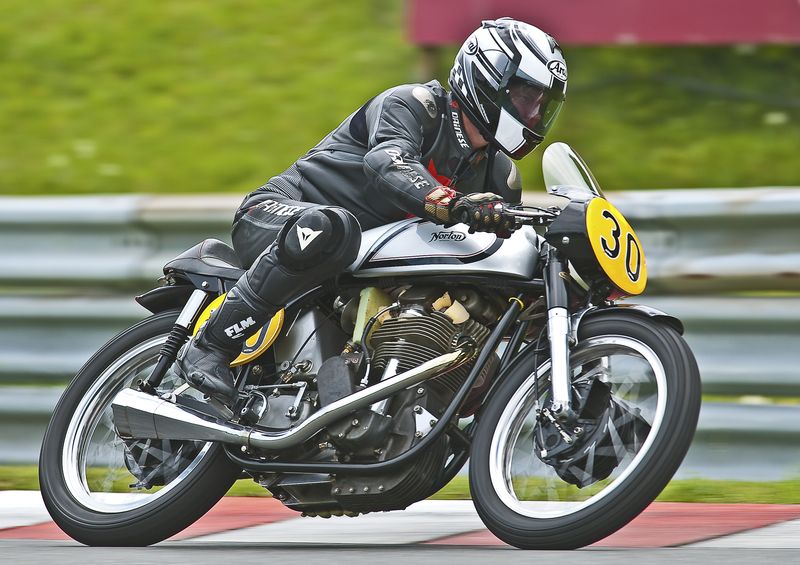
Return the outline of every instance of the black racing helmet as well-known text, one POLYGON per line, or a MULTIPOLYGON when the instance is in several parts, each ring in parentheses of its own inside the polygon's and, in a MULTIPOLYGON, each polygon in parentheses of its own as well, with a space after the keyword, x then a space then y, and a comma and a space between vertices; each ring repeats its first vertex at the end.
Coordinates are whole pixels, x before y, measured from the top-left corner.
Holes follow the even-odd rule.
POLYGON ((559 45, 552 37, 534 26, 507 17, 496 20, 484 21, 479 29, 469 36, 457 54, 449 79, 449 84, 455 98, 469 118, 487 140, 494 143, 511 158, 520 159, 537 147, 552 127, 565 99, 567 80, 567 68, 559 45))

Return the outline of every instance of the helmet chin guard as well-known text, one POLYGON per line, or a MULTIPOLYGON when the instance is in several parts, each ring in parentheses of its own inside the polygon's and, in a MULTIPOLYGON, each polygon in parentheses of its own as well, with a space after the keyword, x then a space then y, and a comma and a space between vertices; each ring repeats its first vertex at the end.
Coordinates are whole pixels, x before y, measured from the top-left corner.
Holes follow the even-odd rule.
POLYGON ((546 33, 531 25, 508 18, 483 22, 481 27, 468 37, 457 54, 449 79, 454 98, 459 102, 463 110, 487 140, 494 143, 511 158, 520 159, 532 151, 541 142, 552 127, 565 99, 567 76, 567 70, 563 55, 556 41, 546 33))

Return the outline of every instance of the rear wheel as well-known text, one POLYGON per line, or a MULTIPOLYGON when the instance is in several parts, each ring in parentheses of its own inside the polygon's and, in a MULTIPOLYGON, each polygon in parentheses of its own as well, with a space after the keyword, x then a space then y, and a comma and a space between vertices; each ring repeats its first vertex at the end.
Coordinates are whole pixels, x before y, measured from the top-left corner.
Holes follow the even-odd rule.
POLYGON ((533 351, 504 381, 481 412, 470 459, 470 488, 477 511, 489 530, 506 543, 525 549, 570 549, 585 546, 606 537, 634 518, 659 494, 681 464, 693 436, 700 407, 700 382, 696 362, 687 344, 676 331, 648 318, 611 312, 585 321, 580 328, 578 345, 570 352, 573 392, 586 391, 596 381, 599 401, 590 418, 581 421, 572 431, 585 434, 571 446, 558 445, 557 440, 543 435, 543 424, 536 411, 549 405, 549 362, 540 366, 538 373, 532 373, 533 351))
MULTIPOLYGON (((230 462, 219 445, 201 442, 140 440, 123 442, 116 434, 113 424, 111 402, 119 391, 148 376, 179 313, 174 311, 152 316, 121 333, 106 344, 85 365, 67 388, 55 408, 42 445, 39 469, 42 497, 53 519, 71 537, 87 545, 118 546, 143 546, 161 541, 182 530, 209 510, 227 491, 241 472, 230 462)), ((160 388, 161 392, 174 391, 182 382, 169 371, 160 388)))

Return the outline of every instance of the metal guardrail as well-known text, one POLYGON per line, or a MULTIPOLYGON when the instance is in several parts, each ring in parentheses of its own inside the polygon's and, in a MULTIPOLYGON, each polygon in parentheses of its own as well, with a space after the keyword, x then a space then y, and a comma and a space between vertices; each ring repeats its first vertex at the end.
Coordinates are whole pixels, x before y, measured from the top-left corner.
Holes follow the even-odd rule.
POLYGON ((175 197, 162 196, 93 196, 87 197, 25 198, 0 197, 0 264, 0 286, 21 287, 80 287, 82 291, 144 288, 160 276, 163 263, 208 236, 227 240, 233 212, 241 199, 231 196, 175 197))
MULTIPOLYGON (((698 360, 706 394, 739 395, 800 396, 800 297, 750 298, 746 297, 716 298, 691 296, 685 297, 645 296, 636 300, 660 309, 681 319, 687 328, 686 336, 698 360)), ((0 384, 51 383, 66 382, 97 349, 115 334, 149 314, 130 297, 0 297, 0 384)))
POLYGON ((704 393, 708 395, 729 395, 800 396, 800 297, 753 298, 749 297, 659 297, 646 295, 636 301, 656 307, 681 319, 686 327, 686 338, 696 356, 702 377, 704 393))
MULTIPOLYGON (((206 237, 228 238, 230 219, 241 199, 237 196, 172 197, 140 196, 32 198, 0 197, 0 383, 19 385, 65 382, 111 336, 148 314, 131 297, 153 286, 167 260, 206 237)), ((800 226, 800 189, 777 189, 661 191, 617 193, 609 196, 637 229, 647 254, 650 283, 646 295, 637 300, 682 318, 702 371, 705 394, 800 395, 800 296, 725 297, 700 295, 736 291, 800 290, 800 226)), ((748 458, 756 450, 775 463, 769 471, 777 477, 800 470, 800 457, 785 449, 787 436, 797 442, 800 408, 717 404, 704 405, 698 437, 682 470, 682 475, 721 476, 742 470, 742 434, 759 438, 746 444, 748 458), (728 465, 735 456, 738 467, 728 465)), ((0 388, 0 462, 34 462, 46 420, 60 389, 49 387, 0 388)), ((546 195, 529 194, 530 203, 546 202, 546 195)), ((752 478, 767 478, 762 467, 752 478)))
MULTIPOLYGON (((648 266, 648 294, 710 294, 740 291, 800 291, 800 246, 797 242, 800 235, 800 188, 781 188, 726 189, 697 189, 609 193, 608 197, 625 215, 637 232, 644 248, 648 266)), ((534 193, 526 195, 528 200, 535 202, 551 202, 553 198, 534 193)))
POLYGON ((138 195, 133 196, 49 197, 0 197, 0 266, 0 287, 17 287, 78 288, 81 292, 146 289, 159 277, 166 261, 205 238, 213 236, 228 241, 231 221, 235 210, 242 198, 234 196, 179 197, 138 195))
MULTIPOLYGON (((0 286, 59 286, 102 289, 117 288, 139 288, 158 277, 164 262, 205 237, 227 238, 232 217, 241 197, 235 196, 173 197, 175 196, 48 197, 44 198, 0 197, 0 286)), ((648 258, 650 293, 674 294, 727 292, 741 290, 800 290, 800 249, 797 245, 797 219, 800 215, 800 187, 736 190, 633 191, 610 194, 610 199, 624 212, 639 234, 648 258)), ((547 201, 547 194, 527 193, 526 202, 547 201)))
MULTIPOLYGON (((800 474, 800 458, 794 449, 787 449, 787 445, 795 445, 800 434, 800 406, 753 405, 721 403, 705 403, 702 408, 695 440, 676 478, 702 477, 724 479, 776 480, 800 474)), ((63 389, 59 387, 9 387, 1 389, 0 401, 0 464, 27 464, 37 461, 41 442, 50 415, 63 389)))
POLYGON ((780 188, 741 190, 675 190, 659 192, 626 192, 612 198, 642 235, 642 242, 648 258, 649 273, 652 278, 650 292, 677 294, 743 291, 800 290, 800 224, 800 189, 780 188))

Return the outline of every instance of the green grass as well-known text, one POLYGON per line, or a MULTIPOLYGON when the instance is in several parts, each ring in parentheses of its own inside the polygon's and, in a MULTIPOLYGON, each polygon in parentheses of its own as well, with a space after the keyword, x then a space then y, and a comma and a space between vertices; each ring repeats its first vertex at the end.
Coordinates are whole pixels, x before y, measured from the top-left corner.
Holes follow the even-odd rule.
POLYGON ((0 490, 39 490, 38 475, 38 471, 36 467, 32 466, 4 465, 6 466, 0 466, 0 490))
MULTIPOLYGON (((699 479, 673 480, 656 500, 672 502, 739 503, 761 503, 800 504, 800 479, 767 482, 721 481, 699 479)), ((0 490, 37 490, 39 486, 36 466, 0 466, 0 490)), ((443 489, 430 498, 440 500, 470 499, 467 476, 457 476, 443 489)), ((243 479, 236 482, 228 493, 229 496, 254 496, 269 497, 270 493, 251 480, 243 479)))
POLYGON ((800 397, 792 396, 779 397, 775 396, 747 395, 743 396, 737 395, 703 395, 702 399, 704 403, 728 403, 768 405, 784 405, 791 406, 800 405, 800 397))
MULTIPOLYGON (((158 2, 154 0, 122 3, 81 0, 6 0, 0 24, 0 194, 42 194, 249 191, 286 167, 375 92, 416 78, 417 53, 406 41, 403 0, 256 2, 252 0, 158 2)), ((570 142, 583 154, 606 189, 800 184, 796 160, 800 145, 800 48, 776 46, 748 49, 721 47, 565 47, 571 77, 567 105, 551 138, 570 142)), ((529 190, 540 190, 539 156, 530 157, 520 165, 529 190)), ((444 79, 455 49, 443 51, 440 79, 444 79)))
MULTIPOLYGON (((701 479, 685 479, 681 480, 672 480, 656 500, 664 502, 739 503, 790 504, 800 504, 800 479, 766 482, 709 480, 701 479)), ((442 490, 431 498, 436 499, 470 499, 467 476, 458 476, 442 490)))

